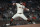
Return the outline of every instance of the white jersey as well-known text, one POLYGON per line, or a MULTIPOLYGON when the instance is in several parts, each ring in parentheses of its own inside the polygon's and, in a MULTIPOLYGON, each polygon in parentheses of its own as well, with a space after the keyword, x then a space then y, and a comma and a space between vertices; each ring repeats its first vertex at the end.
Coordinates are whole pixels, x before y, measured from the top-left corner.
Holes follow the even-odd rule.
POLYGON ((17 13, 23 13, 23 11, 25 7, 24 5, 20 5, 19 3, 16 3, 17 9, 17 13))
POLYGON ((16 4, 17 8, 17 13, 11 18, 14 19, 18 17, 20 17, 25 20, 28 20, 23 13, 23 11, 25 7, 24 5, 20 5, 19 3, 16 4), (23 14, 18 14, 21 13, 23 14))

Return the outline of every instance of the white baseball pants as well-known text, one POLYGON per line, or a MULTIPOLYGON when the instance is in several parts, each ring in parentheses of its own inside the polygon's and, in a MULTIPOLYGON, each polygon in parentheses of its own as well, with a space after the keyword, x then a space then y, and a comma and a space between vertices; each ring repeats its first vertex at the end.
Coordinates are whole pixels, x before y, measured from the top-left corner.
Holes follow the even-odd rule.
POLYGON ((26 18, 24 14, 22 14, 16 13, 12 18, 14 19, 18 17, 20 17, 25 20, 28 20, 28 18, 26 18))

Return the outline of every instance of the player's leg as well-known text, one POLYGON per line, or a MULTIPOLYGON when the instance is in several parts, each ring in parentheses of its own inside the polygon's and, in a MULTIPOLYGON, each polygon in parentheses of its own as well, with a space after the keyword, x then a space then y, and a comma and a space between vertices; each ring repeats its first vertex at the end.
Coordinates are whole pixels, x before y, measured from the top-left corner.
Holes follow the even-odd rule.
POLYGON ((28 18, 23 14, 22 13, 20 17, 24 19, 24 20, 28 20, 28 18))
POLYGON ((14 21, 12 20, 16 18, 20 15, 16 14, 11 18, 10 23, 10 24, 14 21))
POLYGON ((22 18, 27 21, 32 23, 32 20, 30 20, 23 14, 21 14, 21 18, 22 18))
POLYGON ((13 21, 13 20, 11 17, 10 24, 11 25, 13 21))

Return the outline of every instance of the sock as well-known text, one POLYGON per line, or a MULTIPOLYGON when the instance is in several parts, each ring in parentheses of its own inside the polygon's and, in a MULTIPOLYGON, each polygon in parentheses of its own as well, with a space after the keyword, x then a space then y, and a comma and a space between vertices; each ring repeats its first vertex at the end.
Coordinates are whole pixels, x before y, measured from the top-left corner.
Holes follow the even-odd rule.
POLYGON ((13 19, 11 19, 10 24, 13 22, 13 19))

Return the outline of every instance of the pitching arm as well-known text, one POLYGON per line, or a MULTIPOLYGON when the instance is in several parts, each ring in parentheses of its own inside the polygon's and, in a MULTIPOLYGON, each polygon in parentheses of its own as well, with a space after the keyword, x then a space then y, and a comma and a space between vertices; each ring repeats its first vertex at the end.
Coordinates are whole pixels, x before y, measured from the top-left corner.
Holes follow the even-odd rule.
POLYGON ((26 7, 25 10, 29 11, 28 7, 27 9, 26 7))
POLYGON ((28 8, 25 8, 25 6, 23 6, 24 10, 30 11, 29 10, 28 8))

